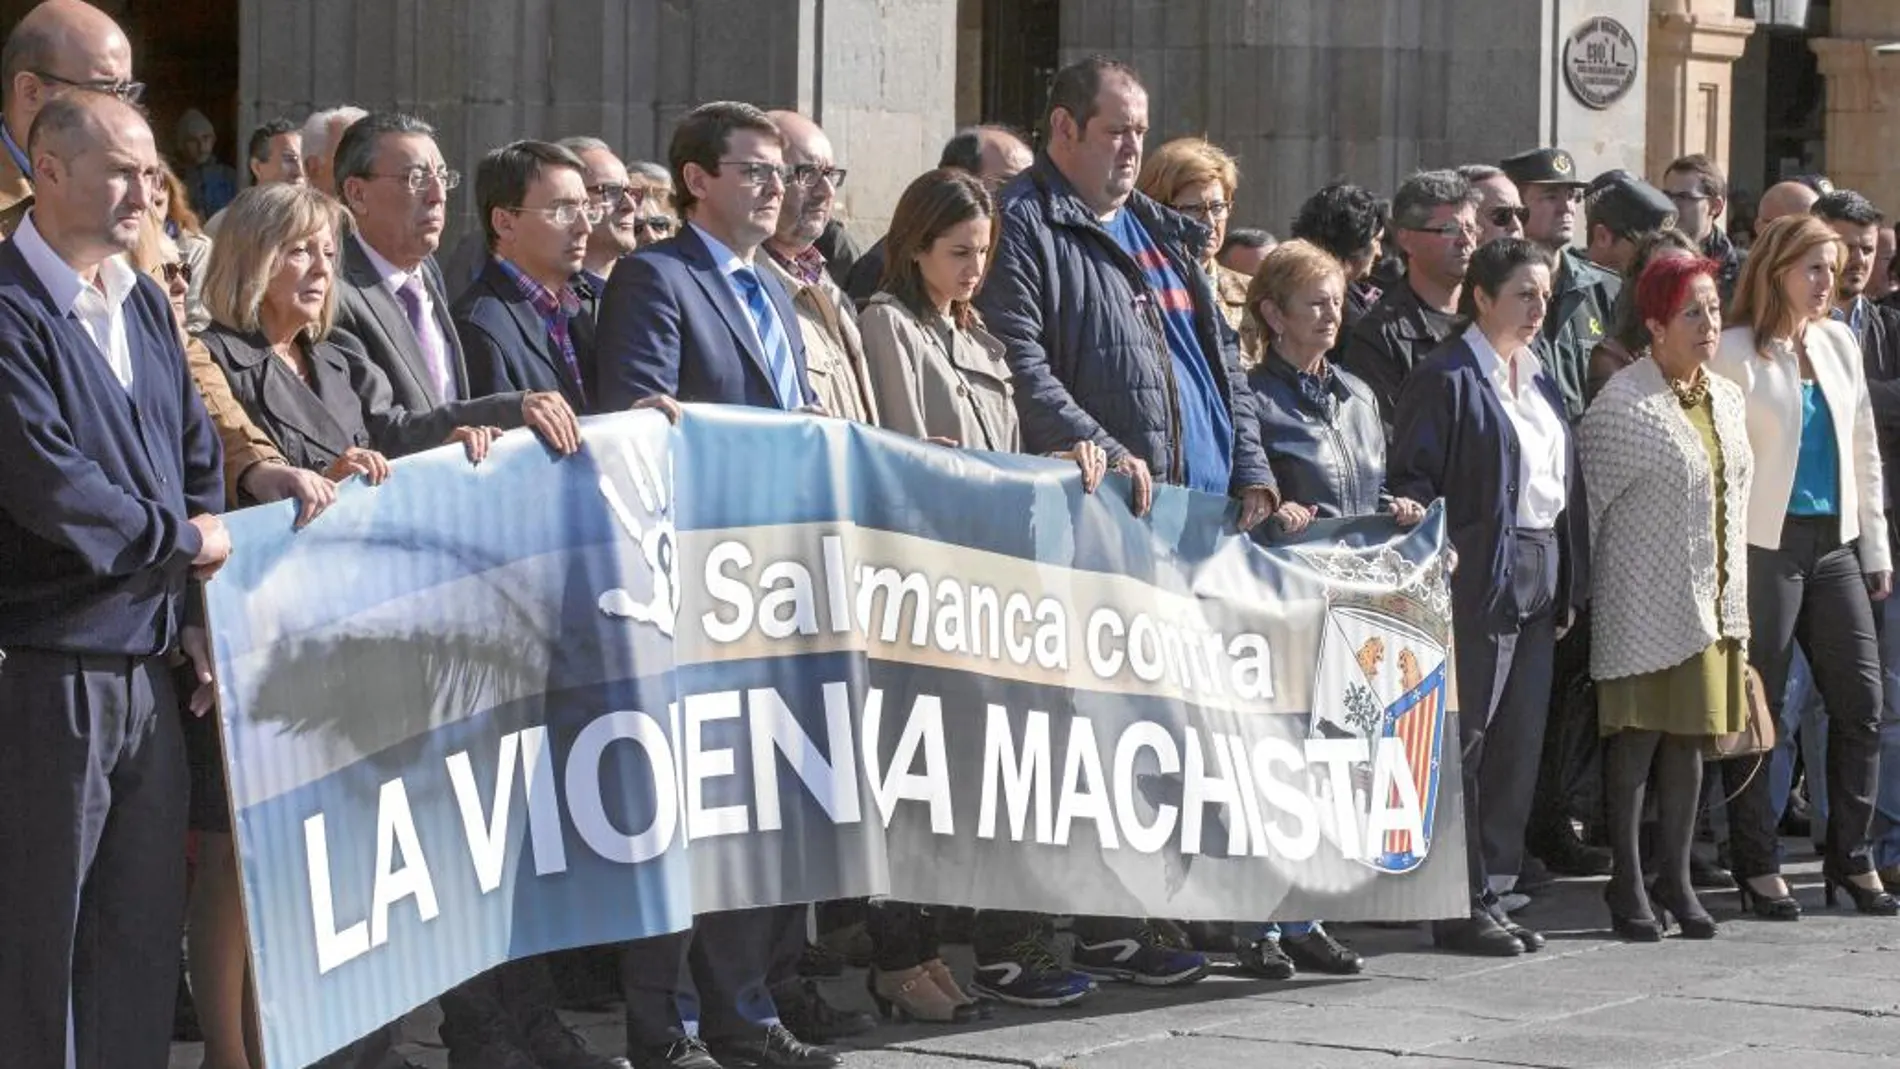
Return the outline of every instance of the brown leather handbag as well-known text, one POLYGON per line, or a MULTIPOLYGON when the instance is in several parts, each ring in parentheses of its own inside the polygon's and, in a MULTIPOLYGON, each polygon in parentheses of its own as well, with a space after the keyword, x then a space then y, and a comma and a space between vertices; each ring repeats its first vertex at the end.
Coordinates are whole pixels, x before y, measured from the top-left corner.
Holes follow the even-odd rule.
POLYGON ((1775 720, 1769 706, 1762 681, 1756 670, 1751 666, 1746 669, 1746 692, 1747 716, 1741 731, 1733 733, 1711 736, 1705 746, 1705 760, 1720 761, 1762 755, 1772 751, 1777 741, 1775 720))

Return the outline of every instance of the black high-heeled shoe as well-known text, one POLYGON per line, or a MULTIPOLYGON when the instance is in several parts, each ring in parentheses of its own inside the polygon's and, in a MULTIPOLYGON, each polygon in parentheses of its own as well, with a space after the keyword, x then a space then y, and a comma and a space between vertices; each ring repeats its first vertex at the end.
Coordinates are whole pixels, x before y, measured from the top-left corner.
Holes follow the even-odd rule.
POLYGON ((1798 921, 1802 914, 1800 904, 1790 895, 1772 898, 1766 897, 1752 887, 1747 879, 1737 878, 1737 890, 1739 902, 1743 910, 1752 912, 1759 918, 1776 921, 1798 921))
POLYGON ((1698 940, 1714 939, 1718 932, 1718 925, 1698 902, 1692 911, 1685 906, 1685 901, 1677 890, 1667 889, 1660 886, 1652 889, 1652 895, 1661 910, 1664 925, 1672 915, 1684 938, 1698 940))
POLYGON ((1622 939, 1632 942, 1660 942, 1663 937, 1663 927, 1655 917, 1636 917, 1624 913, 1614 900, 1613 885, 1605 884, 1604 899, 1610 915, 1612 931, 1622 939))
POLYGON ((1837 890, 1844 889, 1853 901, 1857 911, 1862 914, 1876 916, 1900 916, 1900 902, 1883 889, 1866 887, 1838 873, 1831 871, 1824 866, 1823 872, 1825 904, 1831 908, 1835 906, 1837 890))

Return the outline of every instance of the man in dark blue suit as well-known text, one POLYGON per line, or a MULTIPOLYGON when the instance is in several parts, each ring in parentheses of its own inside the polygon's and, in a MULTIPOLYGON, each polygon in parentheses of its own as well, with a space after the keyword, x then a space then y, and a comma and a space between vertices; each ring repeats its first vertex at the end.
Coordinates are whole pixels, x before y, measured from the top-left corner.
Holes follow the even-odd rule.
POLYGON ((804 349, 790 297, 753 264, 755 251, 774 230, 784 188, 782 153, 776 128, 762 112, 743 104, 713 103, 694 110, 675 134, 670 151, 676 198, 687 223, 676 237, 640 250, 616 266, 602 301, 598 351, 603 411, 618 410, 652 397, 796 410, 816 401, 806 381, 804 349))
MULTIPOLYGON (((794 309, 783 289, 754 263, 759 247, 775 230, 787 175, 777 128, 763 112, 744 103, 715 102, 689 112, 676 130, 668 152, 676 198, 687 223, 677 237, 638 251, 615 266, 603 297, 597 351, 602 412, 646 404, 671 409, 676 401, 709 402, 791 410, 815 407, 794 309)), ((623 959, 629 1057, 636 1069, 828 1069, 841 1063, 835 1051, 802 1042, 781 1024, 766 979, 772 947, 786 919, 783 908, 726 912, 688 932, 631 943, 623 959), (687 1034, 679 1001, 697 995, 700 1039, 687 1034), (696 992, 685 992, 680 982, 689 968, 696 992)))
POLYGON ((188 778, 170 657, 183 648, 200 685, 190 703, 200 716, 210 705, 210 658, 188 584, 212 576, 228 556, 219 442, 193 385, 165 294, 127 265, 159 166, 151 131, 137 111, 106 93, 69 93, 47 102, 27 136, 38 201, 0 252, 0 561, 0 704, 9 726, 0 757, 0 1027, 7 1065, 28 1069, 162 1065, 167 1060, 182 919, 188 778))
POLYGON ((489 255, 474 283, 455 302, 451 315, 466 356, 470 396, 532 391, 560 391, 577 413, 591 413, 596 392, 593 317, 585 313, 579 278, 593 225, 601 220, 604 210, 590 202, 584 183, 582 162, 565 148, 547 142, 521 141, 490 151, 477 167, 476 193, 489 255))

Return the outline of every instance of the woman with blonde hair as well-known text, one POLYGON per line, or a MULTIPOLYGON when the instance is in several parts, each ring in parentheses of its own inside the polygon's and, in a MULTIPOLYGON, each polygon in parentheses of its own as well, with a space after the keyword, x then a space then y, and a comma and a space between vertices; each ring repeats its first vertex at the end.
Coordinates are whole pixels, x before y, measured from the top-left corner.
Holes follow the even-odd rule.
MULTIPOLYGON (((1248 376, 1261 438, 1282 499, 1271 528, 1297 534, 1315 518, 1334 518, 1388 512, 1408 527, 1422 518, 1423 510, 1415 501, 1388 499, 1382 492, 1386 464, 1384 431, 1376 398, 1362 381, 1333 365, 1326 355, 1337 345, 1347 285, 1345 269, 1339 260, 1313 243, 1295 238, 1268 251, 1247 290, 1245 314, 1264 347, 1248 376)), ((1288 979, 1299 969, 1335 974, 1354 974, 1364 967, 1359 955, 1336 941, 1318 921, 1267 924, 1240 940, 1236 955, 1243 971, 1271 979, 1288 979)), ((1262 542, 1271 539, 1271 529, 1264 524, 1253 532, 1262 542)))
MULTIPOLYGON (((1870 838, 1878 769, 1877 729, 1884 695, 1872 603, 1890 596, 1892 579, 1878 442, 1859 346, 1850 329, 1828 317, 1845 251, 1833 229, 1806 214, 1779 218, 1762 229, 1745 263, 1711 369, 1741 387, 1756 469, 1746 517, 1751 665, 1759 672, 1767 701, 1779 722, 1794 644, 1801 644, 1830 717, 1827 748, 1828 827, 1823 872, 1828 903, 1843 889, 1862 913, 1893 917, 1900 907, 1882 888, 1873 867, 1870 838)), ((1782 877, 1769 779, 1759 760, 1741 759, 1724 763, 1723 777, 1730 801, 1730 854, 1744 907, 1769 920, 1798 921, 1802 911, 1782 877)))
POLYGON ((1246 314, 1249 277, 1218 262, 1217 256, 1224 243, 1239 177, 1237 163, 1228 152, 1199 137, 1182 137, 1167 142, 1146 156, 1137 183, 1139 191, 1169 208, 1186 215, 1208 229, 1208 239, 1199 259, 1212 281, 1221 310, 1230 328, 1241 332, 1243 360, 1250 364, 1258 355, 1246 314))
POLYGON ((386 376, 344 335, 331 336, 336 300, 333 284, 340 205, 308 186, 273 184, 245 189, 227 208, 225 237, 213 247, 203 293, 214 323, 201 336, 231 384, 233 394, 253 420, 272 436, 288 462, 338 481, 358 474, 374 485, 389 476, 387 454, 400 455, 452 441, 463 442, 472 463, 481 461, 500 426, 520 424, 520 396, 513 394, 449 403, 419 414, 395 405, 386 376))

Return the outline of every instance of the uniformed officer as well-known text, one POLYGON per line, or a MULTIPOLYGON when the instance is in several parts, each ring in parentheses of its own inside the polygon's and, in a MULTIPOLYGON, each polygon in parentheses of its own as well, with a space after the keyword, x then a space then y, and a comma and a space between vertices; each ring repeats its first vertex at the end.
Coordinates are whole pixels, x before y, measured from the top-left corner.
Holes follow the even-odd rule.
POLYGON ((1592 262, 1629 282, 1629 269, 1642 240, 1659 230, 1676 226, 1677 212, 1671 200, 1659 190, 1625 170, 1615 169, 1597 176, 1585 191, 1584 207, 1587 230, 1585 256, 1592 262))
POLYGON ((1555 256, 1552 292, 1537 350, 1556 380, 1565 403, 1568 418, 1574 422, 1584 411, 1588 355, 1607 333, 1620 280, 1610 272, 1596 266, 1571 247, 1575 224, 1587 184, 1579 177, 1573 156, 1561 148, 1538 148, 1502 160, 1500 166, 1517 185, 1530 216, 1524 228, 1526 238, 1544 247, 1555 256))

